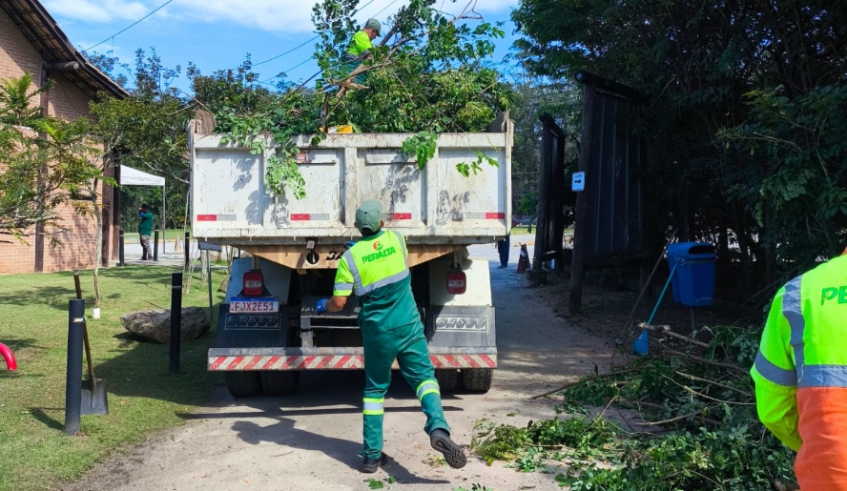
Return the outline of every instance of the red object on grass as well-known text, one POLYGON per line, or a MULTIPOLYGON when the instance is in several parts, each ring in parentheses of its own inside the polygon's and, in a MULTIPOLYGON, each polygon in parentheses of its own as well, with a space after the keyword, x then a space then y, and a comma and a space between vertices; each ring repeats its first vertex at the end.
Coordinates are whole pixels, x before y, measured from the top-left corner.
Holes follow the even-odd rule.
POLYGON ((11 350, 4 344, 0 343, 0 355, 2 355, 5 360, 8 370, 13 371, 17 370, 17 366, 16 361, 14 355, 11 350))

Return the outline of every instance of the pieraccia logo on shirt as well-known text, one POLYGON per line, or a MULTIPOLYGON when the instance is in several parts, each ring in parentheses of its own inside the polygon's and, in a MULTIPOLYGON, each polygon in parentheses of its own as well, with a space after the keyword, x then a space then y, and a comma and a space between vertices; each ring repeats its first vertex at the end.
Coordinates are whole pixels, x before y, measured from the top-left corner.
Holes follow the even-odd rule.
POLYGON ((373 243, 373 248, 376 252, 363 257, 362 260, 365 263, 372 262, 392 255, 396 253, 395 247, 384 248, 384 245, 378 241, 373 243))

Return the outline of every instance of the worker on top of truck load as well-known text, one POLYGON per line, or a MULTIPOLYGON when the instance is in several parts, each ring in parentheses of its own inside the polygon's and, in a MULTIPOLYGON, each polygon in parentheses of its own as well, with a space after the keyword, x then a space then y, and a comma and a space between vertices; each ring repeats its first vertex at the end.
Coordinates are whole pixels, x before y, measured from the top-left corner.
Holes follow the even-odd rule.
POLYGON ((756 387, 756 401, 759 418, 785 445, 798 452, 795 462, 795 473, 802 491, 847 491, 847 371, 847 256, 842 255, 792 280, 777 293, 770 311, 755 364, 751 371, 756 387))
POLYGON ((366 201, 357 209, 355 225, 364 237, 345 252, 338 265, 333 298, 318 300, 317 312, 337 312, 343 309, 349 296, 355 292, 360 309, 358 320, 362 332, 366 381, 363 400, 364 440, 362 473, 374 473, 378 467, 387 463, 387 458, 383 453, 383 411, 384 397, 389 386, 393 361, 397 359, 402 375, 415 390, 427 419, 425 427, 432 447, 443 454, 446 461, 452 468, 462 468, 466 463, 466 457, 462 449, 450 439, 450 428, 444 418, 438 382, 434 379, 434 368, 429 356, 422 322, 412 293, 410 271, 407 264, 407 251, 404 237, 396 232, 382 229, 382 205, 376 201, 366 201))
MULTIPOLYGON (((374 46, 372 42, 376 37, 381 36, 381 25, 378 20, 371 18, 366 23, 362 30, 358 31, 352 38, 346 57, 347 65, 349 70, 348 73, 352 72, 359 65, 361 61, 369 57, 374 46)), ((365 82, 366 74, 363 73, 355 77, 355 81, 360 84, 365 82)))

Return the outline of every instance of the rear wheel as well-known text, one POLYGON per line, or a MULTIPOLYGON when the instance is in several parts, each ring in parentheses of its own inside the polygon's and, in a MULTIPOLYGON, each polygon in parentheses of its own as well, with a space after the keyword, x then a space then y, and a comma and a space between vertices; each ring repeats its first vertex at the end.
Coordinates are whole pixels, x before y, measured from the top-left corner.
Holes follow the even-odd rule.
POLYGON ((229 371, 225 373, 227 389, 232 396, 237 398, 248 397, 255 397, 261 394, 262 390, 262 386, 258 373, 251 371, 229 371))
POLYGON ((493 377, 493 369, 462 369, 462 378, 465 390, 469 392, 480 393, 487 393, 490 389, 493 377))
POLYGON ((456 390, 458 383, 458 378, 459 374, 458 370, 452 369, 443 370, 435 369, 435 378, 439 385, 441 392, 452 392, 456 390))
POLYGON ((299 383, 300 375, 300 371, 262 371, 260 374, 261 386, 264 393, 270 396, 285 396, 295 394, 299 383))

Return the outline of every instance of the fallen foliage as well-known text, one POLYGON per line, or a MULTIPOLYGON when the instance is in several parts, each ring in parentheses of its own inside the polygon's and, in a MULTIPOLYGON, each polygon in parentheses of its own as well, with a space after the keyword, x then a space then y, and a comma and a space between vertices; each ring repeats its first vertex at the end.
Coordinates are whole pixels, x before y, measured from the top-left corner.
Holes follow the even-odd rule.
POLYGON ((566 417, 542 422, 531 422, 525 429, 507 425, 495 426, 486 421, 478 422, 473 451, 490 464, 496 460, 510 461, 518 470, 529 472, 545 468, 545 462, 557 461, 567 464, 567 470, 555 477, 560 486, 576 490, 632 491, 721 490, 727 491, 791 489, 793 453, 760 425, 756 414, 753 383, 748 373, 757 353, 760 330, 730 327, 708 328, 692 337, 663 333, 664 329, 654 329, 650 358, 634 361, 630 367, 619 367, 610 374, 590 376, 559 391, 565 400, 558 409, 566 417), (604 408, 598 416, 589 419, 585 405, 604 408), (610 422, 613 414, 620 423, 610 422))

